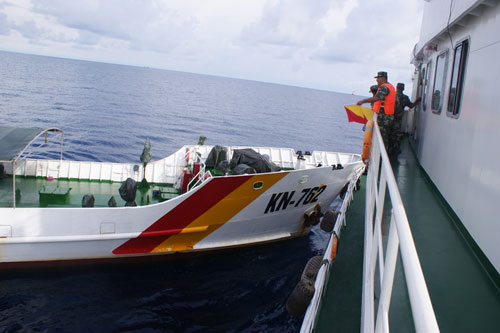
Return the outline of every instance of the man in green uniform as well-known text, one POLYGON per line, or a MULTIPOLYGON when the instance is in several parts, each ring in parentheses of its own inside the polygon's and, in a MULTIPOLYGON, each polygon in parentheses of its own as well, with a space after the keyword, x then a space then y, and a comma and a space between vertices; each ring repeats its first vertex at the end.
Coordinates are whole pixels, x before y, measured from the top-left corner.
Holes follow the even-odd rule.
POLYGON ((418 98, 412 103, 409 97, 403 93, 405 86, 403 83, 398 83, 396 91, 396 100, 394 110, 394 116, 393 125, 391 131, 390 146, 389 151, 396 156, 401 152, 400 147, 400 142, 404 134, 402 130, 402 120, 404 113, 405 106, 406 107, 412 108, 420 102, 420 98, 418 98))
POLYGON ((396 93, 394 88, 387 80, 387 72, 381 71, 377 73, 376 80, 378 85, 378 89, 375 95, 369 98, 363 99, 357 102, 357 105, 361 105, 367 103, 374 103, 372 108, 377 114, 377 121, 386 150, 389 150, 390 138, 390 134, 392 127, 396 93))

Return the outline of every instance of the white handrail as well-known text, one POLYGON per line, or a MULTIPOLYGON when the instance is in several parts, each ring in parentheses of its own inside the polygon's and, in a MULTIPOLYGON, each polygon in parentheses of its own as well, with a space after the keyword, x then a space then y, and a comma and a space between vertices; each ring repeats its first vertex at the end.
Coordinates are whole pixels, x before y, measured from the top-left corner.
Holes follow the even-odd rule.
POLYGON ((211 172, 207 170, 205 164, 201 163, 200 164, 200 170, 197 174, 193 176, 193 179, 189 182, 187 187, 187 191, 189 191, 195 187, 203 183, 213 176, 211 172))
POLYGON ((366 186, 365 243, 363 285, 361 332, 389 332, 389 310, 395 270, 397 262, 398 249, 400 249, 415 328, 417 332, 439 332, 439 329, 420 264, 405 211, 388 156, 378 126, 375 120, 372 149, 366 186), (384 261, 381 227, 386 187, 388 188, 392 209, 389 237, 384 261), (374 284, 377 262, 379 268, 381 289, 377 311, 375 311, 375 301, 374 284), (381 166, 383 171, 379 172, 381 166))
MULTIPOLYGON (((375 122, 375 127, 366 187, 364 266, 361 325, 361 332, 389 332, 389 310, 398 253, 401 248, 401 255, 416 332, 439 332, 439 330, 419 261, 404 208, 388 156, 383 143, 378 126, 375 122), (389 235, 384 261, 384 249, 381 229, 383 212, 386 193, 387 187, 392 206, 389 235), (375 290, 374 285, 377 262, 380 279, 380 292, 378 308, 375 312, 375 290)), ((351 181, 339 215, 323 258, 323 263, 318 272, 315 284, 315 292, 304 317, 300 332, 313 332, 318 311, 324 290, 327 273, 333 263, 330 254, 335 234, 339 235, 341 225, 345 223, 345 214, 352 197, 352 193, 357 177, 355 176, 351 181)))
POLYGON ((24 155, 28 148, 43 134, 45 135, 45 139, 44 143, 40 144, 38 148, 48 143, 47 137, 49 132, 58 132, 52 137, 54 138, 61 134, 60 158, 60 162, 62 162, 63 152, 63 135, 64 131, 57 128, 48 128, 40 131, 40 133, 33 138, 21 151, 17 153, 17 155, 13 157, 11 161, 0 161, 1 162, 7 162, 11 163, 12 171, 12 192, 13 208, 16 208, 16 166, 18 161, 22 158, 26 159, 34 152, 31 151, 24 155))
POLYGON ((207 180, 212 177, 212 176, 211 172, 206 170, 206 166, 204 162, 201 160, 197 154, 195 149, 193 149, 189 152, 187 152, 186 157, 188 153, 189 154, 193 155, 195 157, 190 157, 194 160, 192 161, 199 163, 200 167, 200 169, 194 177, 189 182, 187 186, 187 191, 189 191, 195 187, 203 183, 207 180))

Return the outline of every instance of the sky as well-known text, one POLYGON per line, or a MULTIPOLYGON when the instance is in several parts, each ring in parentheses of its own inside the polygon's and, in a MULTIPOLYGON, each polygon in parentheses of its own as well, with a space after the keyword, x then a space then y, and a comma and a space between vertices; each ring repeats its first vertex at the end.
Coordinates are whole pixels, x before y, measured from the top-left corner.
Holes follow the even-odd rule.
POLYGON ((410 63, 410 55, 419 38, 424 0, 190 0, 0 0, 0 50, 59 57, 156 68, 268 82, 368 96, 369 85, 375 84, 374 76, 380 70, 388 71, 390 83, 404 82, 407 86, 406 93, 410 92, 414 68, 410 63))

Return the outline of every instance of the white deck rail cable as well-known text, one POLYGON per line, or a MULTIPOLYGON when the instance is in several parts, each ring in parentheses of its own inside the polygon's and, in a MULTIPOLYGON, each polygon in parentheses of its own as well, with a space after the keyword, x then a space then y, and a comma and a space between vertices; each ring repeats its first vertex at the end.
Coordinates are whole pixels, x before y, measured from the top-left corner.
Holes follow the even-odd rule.
POLYGON ((418 257, 406 214, 389 159, 381 137, 379 128, 375 121, 368 175, 366 185, 365 234, 365 249, 364 258, 361 332, 389 332, 389 309, 398 254, 398 250, 402 251, 401 256, 415 328, 416 332, 439 332, 438 326, 418 257), (384 258, 384 247, 381 229, 386 189, 388 187, 392 209, 386 253, 384 258), (377 264, 380 277, 380 294, 378 298, 378 307, 375 312, 375 277, 377 264))

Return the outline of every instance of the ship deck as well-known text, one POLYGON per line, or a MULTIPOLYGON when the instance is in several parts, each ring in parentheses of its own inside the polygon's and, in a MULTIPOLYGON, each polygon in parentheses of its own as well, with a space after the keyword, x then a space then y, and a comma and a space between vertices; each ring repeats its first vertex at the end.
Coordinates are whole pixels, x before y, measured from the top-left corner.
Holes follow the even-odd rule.
MULTIPOLYGON (((498 284, 498 274, 491 271, 491 267, 478 259, 480 255, 473 251, 475 245, 471 244, 460 223, 445 201, 438 192, 415 158, 409 143, 405 139, 400 156, 391 161, 394 172, 404 204, 432 303, 441 332, 500 332, 500 292, 498 284)), ((356 193, 347 215, 347 226, 340 238, 337 259, 329 273, 325 292, 317 319, 315 332, 360 332, 363 261, 364 221, 365 194, 364 187, 367 176, 363 176, 361 190, 356 193)), ((414 327, 401 265, 399 257, 389 316, 391 330, 395 332, 414 332, 414 327)), ((384 216, 383 237, 387 238, 388 234, 389 216, 384 216)))
MULTIPOLYGON (((107 207, 109 199, 113 196, 118 206, 124 206, 125 202, 120 196, 119 189, 123 182, 103 182, 83 180, 49 180, 39 177, 16 177, 16 207, 82 207, 82 200, 84 195, 88 194, 92 194, 95 200, 94 207, 107 207)), ((156 184, 151 184, 150 188, 138 188, 136 196, 136 204, 140 206, 157 203, 175 196, 179 195, 179 192, 170 185, 164 184, 160 186, 156 184), (153 190, 160 190, 166 192, 159 194, 164 196, 163 198, 153 193, 153 190)), ((0 207, 12 207, 13 196, 12 195, 12 176, 0 179, 0 207)))

